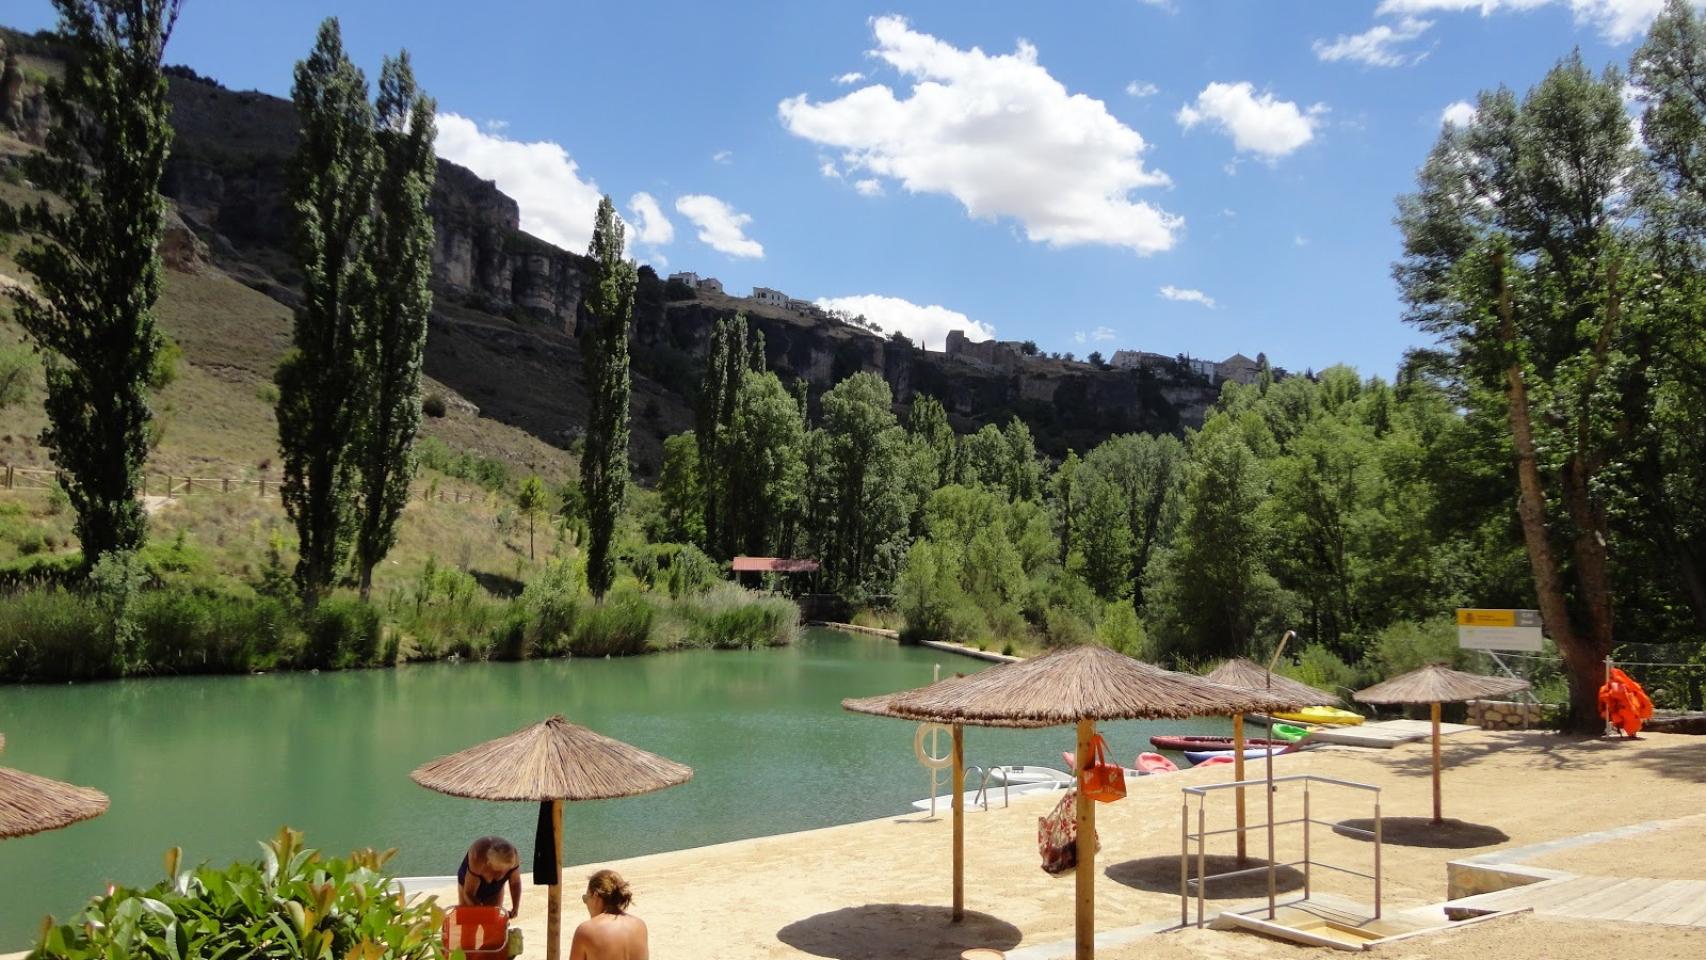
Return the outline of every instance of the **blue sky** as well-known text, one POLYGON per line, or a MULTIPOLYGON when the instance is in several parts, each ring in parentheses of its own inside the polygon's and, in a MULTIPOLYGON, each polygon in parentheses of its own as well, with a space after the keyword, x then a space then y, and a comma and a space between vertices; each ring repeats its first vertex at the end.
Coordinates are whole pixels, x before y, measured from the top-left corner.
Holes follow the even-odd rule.
MULTIPOLYGON (((1661 0, 1386 0, 1368 3, 1099 0, 1068 5, 986 0, 880 5, 824 0, 808 2, 574 4, 427 0, 346 0, 336 3, 189 0, 167 57, 237 88, 288 95, 292 64, 308 50, 321 17, 339 16, 348 48, 372 78, 383 55, 406 47, 441 113, 440 151, 494 179, 522 203, 524 224, 548 238, 583 248, 597 194, 611 193, 631 221, 631 252, 661 268, 718 276, 732 293, 760 285, 856 308, 939 349, 947 328, 967 325, 1064 353, 1131 348, 1220 359, 1237 350, 1295 370, 1344 362, 1386 377, 1420 335, 1402 324, 1388 268, 1399 250, 1392 200, 1409 188, 1448 107, 1500 83, 1524 91, 1575 46, 1592 65, 1624 64, 1661 0)), ((26 30, 52 24, 46 0, 13 0, 5 21, 26 30)))

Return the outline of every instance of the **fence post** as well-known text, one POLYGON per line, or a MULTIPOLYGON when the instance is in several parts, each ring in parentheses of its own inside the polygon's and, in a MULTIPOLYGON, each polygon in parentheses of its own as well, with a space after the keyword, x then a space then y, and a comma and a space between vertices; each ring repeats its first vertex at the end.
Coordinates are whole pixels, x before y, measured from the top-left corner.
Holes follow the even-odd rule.
POLYGON ((193 493, 193 477, 186 476, 185 493, 187 496, 193 493))
POLYGON ((5 478, 6 489, 13 489, 14 485, 14 467, 7 463, 5 478))
POLYGON ((222 478, 222 493, 230 493, 230 478, 222 478))

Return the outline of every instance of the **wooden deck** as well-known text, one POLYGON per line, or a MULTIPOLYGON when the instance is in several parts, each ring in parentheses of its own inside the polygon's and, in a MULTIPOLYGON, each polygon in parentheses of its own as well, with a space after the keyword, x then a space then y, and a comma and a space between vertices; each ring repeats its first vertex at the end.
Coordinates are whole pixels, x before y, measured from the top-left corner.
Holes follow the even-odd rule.
POLYGON ((1538 915, 1567 919, 1622 921, 1706 928, 1706 881, 1566 875, 1557 878, 1450 901, 1444 905, 1449 915, 1463 917, 1526 908, 1538 915))

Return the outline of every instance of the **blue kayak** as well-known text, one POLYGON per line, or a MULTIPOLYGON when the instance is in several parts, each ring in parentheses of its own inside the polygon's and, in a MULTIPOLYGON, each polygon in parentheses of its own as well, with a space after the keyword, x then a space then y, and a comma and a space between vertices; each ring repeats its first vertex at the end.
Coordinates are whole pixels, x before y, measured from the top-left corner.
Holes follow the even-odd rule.
MULTIPOLYGON (((1233 757, 1233 751, 1185 751, 1184 756, 1193 765, 1201 764, 1205 761, 1218 757, 1229 759, 1233 757)), ((1246 748, 1244 755, 1245 759, 1265 757, 1270 751, 1276 755, 1286 752, 1286 748, 1262 747, 1246 748)))

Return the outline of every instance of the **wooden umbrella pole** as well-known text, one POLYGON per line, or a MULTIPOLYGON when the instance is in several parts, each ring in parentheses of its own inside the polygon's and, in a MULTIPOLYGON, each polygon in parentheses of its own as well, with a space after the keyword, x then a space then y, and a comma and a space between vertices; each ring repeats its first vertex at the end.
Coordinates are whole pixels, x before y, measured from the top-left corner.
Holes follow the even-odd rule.
POLYGON ((547 939, 547 960, 558 960, 561 952, 562 870, 562 854, 563 846, 562 815, 563 801, 554 799, 551 804, 552 836, 553 840, 555 873, 552 884, 548 888, 547 939))
POLYGON ((1441 783, 1441 705, 1438 701, 1431 703, 1432 747, 1433 798, 1433 824, 1440 824, 1442 820, 1441 783))
MULTIPOLYGON (((1083 790, 1083 778, 1081 772, 1077 774, 1076 821, 1077 866, 1075 872, 1076 901, 1075 960, 1092 960, 1094 953, 1094 886, 1096 845, 1094 819, 1094 803, 1083 790)), ((1094 721, 1080 718, 1077 725, 1076 767, 1080 772, 1087 768, 1091 754, 1094 735, 1094 721)))
MULTIPOLYGON (((1239 787, 1235 789, 1236 799, 1236 847, 1237 860, 1240 866, 1247 860, 1246 825, 1246 796, 1244 787, 1239 787)), ((1235 780, 1241 782, 1245 779, 1245 746, 1244 719, 1242 714, 1233 714, 1233 727, 1235 780)))
POLYGON ((953 875, 952 919, 955 923, 963 920, 964 912, 964 748, 963 724, 955 723, 952 727, 952 826, 953 840, 952 871, 953 875))

